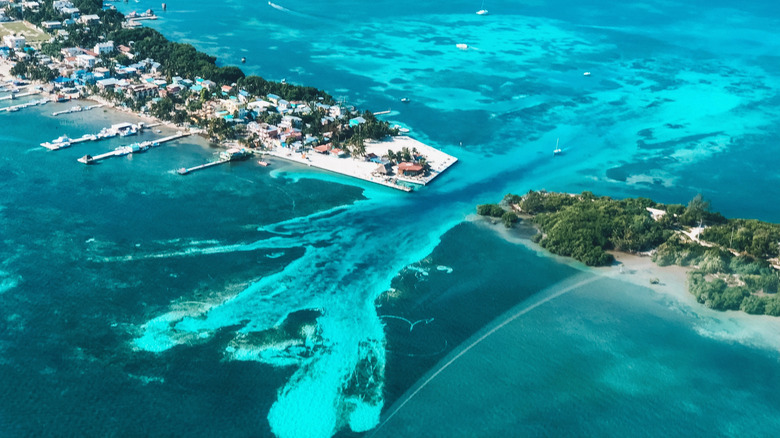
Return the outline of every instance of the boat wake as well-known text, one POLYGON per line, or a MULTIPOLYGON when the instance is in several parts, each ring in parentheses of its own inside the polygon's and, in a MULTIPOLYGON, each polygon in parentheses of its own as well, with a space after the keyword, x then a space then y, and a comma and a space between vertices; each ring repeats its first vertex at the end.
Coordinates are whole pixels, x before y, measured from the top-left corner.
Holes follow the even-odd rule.
POLYGON ((599 276, 587 276, 589 277, 560 289, 560 284, 552 287, 540 293, 523 303, 497 325, 477 338, 466 346, 442 365, 426 379, 410 394, 399 403, 390 413, 380 425, 374 430, 374 434, 378 431, 390 420, 411 400, 440 374, 456 361, 482 342, 507 325, 521 316, 542 305, 558 297, 588 284, 599 279, 599 276))
POLYGON ((321 18, 320 17, 296 11, 290 9, 274 3, 269 1, 268 5, 277 10, 287 13, 302 17, 317 19, 321 18))

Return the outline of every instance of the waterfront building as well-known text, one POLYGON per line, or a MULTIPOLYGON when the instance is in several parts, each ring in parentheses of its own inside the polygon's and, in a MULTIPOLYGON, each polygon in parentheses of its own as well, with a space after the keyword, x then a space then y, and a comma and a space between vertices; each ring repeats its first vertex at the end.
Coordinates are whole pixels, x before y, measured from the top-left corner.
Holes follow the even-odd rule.
POLYGON ((423 166, 415 163, 407 162, 403 162, 398 164, 398 174, 405 176, 416 176, 422 174, 424 170, 423 166))
POLYGON ((129 92, 131 97, 135 100, 142 99, 147 97, 156 96, 159 89, 155 84, 141 84, 131 85, 127 87, 128 92, 129 92))

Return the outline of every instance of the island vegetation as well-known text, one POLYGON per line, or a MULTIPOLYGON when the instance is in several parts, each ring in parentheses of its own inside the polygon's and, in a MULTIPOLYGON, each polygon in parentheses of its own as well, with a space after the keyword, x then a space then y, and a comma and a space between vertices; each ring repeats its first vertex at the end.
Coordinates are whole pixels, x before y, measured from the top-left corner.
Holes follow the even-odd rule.
MULTIPOLYGON (((590 266, 605 266, 614 263, 612 251, 647 254, 660 266, 676 265, 690 267, 688 274, 688 289, 700 303, 717 310, 742 310, 749 313, 780 316, 778 257, 780 253, 780 225, 753 220, 729 219, 711 210, 708 202, 699 194, 685 206, 678 204, 660 204, 646 198, 618 199, 597 196, 590 192, 572 194, 529 191, 523 196, 508 194, 500 204, 484 204, 477 207, 478 214, 500 219, 511 212, 533 223, 540 231, 532 239, 551 253, 574 258, 590 266)), ((504 220, 508 228, 514 222, 504 220)))

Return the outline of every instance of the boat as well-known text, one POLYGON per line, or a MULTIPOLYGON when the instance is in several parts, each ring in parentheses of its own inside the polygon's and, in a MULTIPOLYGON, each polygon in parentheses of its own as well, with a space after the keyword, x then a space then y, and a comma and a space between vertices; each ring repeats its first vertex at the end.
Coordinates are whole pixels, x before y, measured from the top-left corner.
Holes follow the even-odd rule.
POLYGON ((242 63, 246 63, 246 57, 242 57, 241 60, 242 63))
POLYGON ((99 139, 115 137, 115 136, 119 134, 114 130, 108 128, 104 128, 97 134, 97 138, 99 139))
POLYGON ((119 146, 121 147, 117 147, 114 151, 114 155, 117 156, 122 156, 131 154, 133 152, 133 148, 130 146, 119 146))
POLYGON ((183 167, 177 170, 177 173, 180 175, 185 175, 189 173, 188 169, 187 169, 183 167))
POLYGON ((270 166, 268 165, 271 164, 265 161, 261 160, 257 162, 259 163, 258 164, 264 167, 270 166))
POLYGON ((403 103, 409 103, 410 101, 410 99, 406 97, 403 98, 402 97, 400 101, 403 103))
POLYGON ((559 139, 557 139, 556 142, 556 147, 553 152, 554 154, 554 156, 562 154, 563 151, 562 150, 559 146, 559 139))
POLYGON ((463 43, 458 43, 460 44, 456 44, 456 47, 461 50, 466 50, 470 47, 468 45, 463 43))
POLYGON ((411 131, 407 128, 402 127, 398 129, 400 133, 407 133, 411 131))
POLYGON ((88 154, 78 159, 77 161, 86 164, 93 164, 94 162, 93 157, 90 155, 88 154))
POLYGON ((161 133, 163 131, 159 129, 158 129, 154 131, 157 133, 161 133))
POLYGON ((71 107, 69 111, 72 112, 79 112, 83 110, 83 108, 82 107, 77 105, 78 106, 71 107))
POLYGON ((52 142, 51 145, 56 149, 66 148, 70 146, 71 145, 71 141, 67 136, 63 135, 64 136, 59 137, 52 142))
POLYGON ((591 76, 591 72, 587 71, 582 74, 585 76, 591 76))
POLYGON ((130 126, 129 128, 125 129, 120 129, 118 132, 120 136, 124 137, 134 135, 136 135, 138 131, 136 127, 134 126, 130 126))
POLYGON ((479 10, 475 13, 478 15, 488 15, 488 10, 484 8, 484 0, 482 2, 482 4, 480 10, 479 10))

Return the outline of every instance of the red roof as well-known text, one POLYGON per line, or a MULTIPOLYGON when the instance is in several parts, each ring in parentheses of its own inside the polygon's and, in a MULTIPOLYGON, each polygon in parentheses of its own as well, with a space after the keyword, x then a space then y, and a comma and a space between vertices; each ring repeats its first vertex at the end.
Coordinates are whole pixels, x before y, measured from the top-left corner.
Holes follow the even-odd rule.
POLYGON ((422 166, 418 164, 407 162, 406 162, 399 163, 398 168, 399 172, 407 171, 414 172, 418 172, 423 170, 422 166))
POLYGON ((326 145, 322 145, 314 148, 314 150, 318 152, 323 153, 328 151, 328 146, 326 145))

